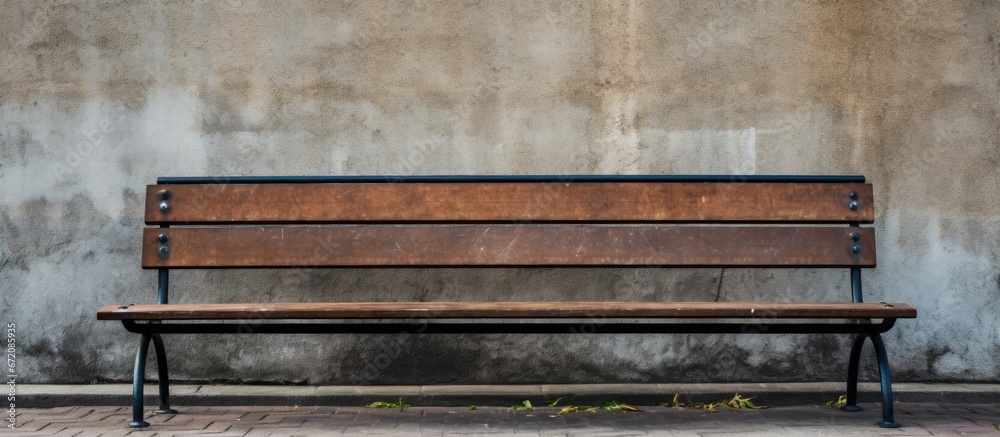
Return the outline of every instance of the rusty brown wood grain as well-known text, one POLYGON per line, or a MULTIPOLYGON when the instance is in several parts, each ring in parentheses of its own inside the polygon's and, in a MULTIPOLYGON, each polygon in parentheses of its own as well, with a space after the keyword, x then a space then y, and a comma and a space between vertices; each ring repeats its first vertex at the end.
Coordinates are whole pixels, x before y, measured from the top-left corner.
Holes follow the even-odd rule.
POLYGON ((705 183, 651 182, 465 183, 440 183, 208 184, 147 186, 145 220, 149 224, 344 222, 389 222, 616 221, 651 222, 696 221, 735 222, 743 221, 846 222, 870 223, 874 221, 872 185, 862 183, 705 183), (161 211, 157 193, 169 189, 171 197, 169 210, 161 211), (851 210, 848 194, 851 190, 857 193, 858 209, 851 210))
POLYGON ((146 268, 181 267, 281 267, 304 266, 332 267, 353 266, 633 266, 652 265, 675 266, 773 266, 870 267, 876 265, 874 230, 870 228, 819 226, 726 226, 543 224, 519 225, 333 225, 192 227, 144 230, 142 266, 146 268), (169 236, 169 255, 162 259, 157 253, 157 234, 169 236), (852 253, 852 232, 858 232, 860 253, 852 253))
POLYGON ((388 319, 411 318, 569 318, 592 317, 661 318, 909 318, 916 317, 916 309, 901 303, 810 303, 738 302, 337 302, 332 303, 180 304, 158 305, 108 306, 98 311, 98 319, 105 320, 278 319, 388 319))

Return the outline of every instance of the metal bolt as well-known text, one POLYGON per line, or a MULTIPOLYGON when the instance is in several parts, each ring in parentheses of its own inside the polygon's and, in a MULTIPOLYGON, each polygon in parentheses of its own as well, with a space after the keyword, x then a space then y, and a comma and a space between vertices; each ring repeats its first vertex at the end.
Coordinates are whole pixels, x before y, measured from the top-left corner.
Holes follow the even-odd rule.
POLYGON ((166 244, 169 240, 169 236, 166 234, 159 234, 157 237, 158 242, 166 244))
POLYGON ((859 241, 860 237, 860 234, 858 233, 852 233, 851 235, 851 239, 856 242, 859 241))
POLYGON ((853 200, 857 200, 858 199, 858 195, 856 191, 851 191, 848 193, 848 197, 853 200))
POLYGON ((859 206, 858 202, 856 201, 851 201, 848 205, 851 210, 857 210, 859 206))
POLYGON ((128 309, 129 307, 125 305, 121 306, 119 306, 118 309, 128 309))
POLYGON ((168 212, 170 209, 170 201, 172 197, 172 193, 168 190, 162 190, 157 193, 157 199, 160 201, 159 206, 161 212, 168 212))
POLYGON ((861 249, 859 245, 853 245, 851 249, 853 253, 857 254, 860 253, 861 249))
POLYGON ((167 246, 159 246, 157 250, 160 256, 162 257, 166 257, 169 253, 169 247, 167 246))

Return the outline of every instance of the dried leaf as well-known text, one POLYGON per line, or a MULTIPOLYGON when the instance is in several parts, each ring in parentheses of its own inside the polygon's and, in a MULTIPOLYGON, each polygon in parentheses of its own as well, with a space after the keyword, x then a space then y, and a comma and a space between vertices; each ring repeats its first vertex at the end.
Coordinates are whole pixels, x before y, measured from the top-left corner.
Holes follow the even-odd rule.
POLYGON ((570 405, 563 408, 557 413, 559 415, 577 412, 579 411, 579 408, 575 406, 570 405))
POLYGON ((826 406, 832 409, 839 409, 845 405, 847 400, 846 396, 842 395, 836 400, 831 400, 825 403, 826 406))
POLYGON ((679 394, 674 396, 672 404, 668 403, 662 403, 661 406, 670 407, 682 407, 701 410, 707 412, 716 412, 720 408, 743 409, 765 409, 769 407, 760 405, 753 402, 751 398, 746 397, 736 394, 733 398, 714 403, 700 403, 688 405, 679 402, 679 394))

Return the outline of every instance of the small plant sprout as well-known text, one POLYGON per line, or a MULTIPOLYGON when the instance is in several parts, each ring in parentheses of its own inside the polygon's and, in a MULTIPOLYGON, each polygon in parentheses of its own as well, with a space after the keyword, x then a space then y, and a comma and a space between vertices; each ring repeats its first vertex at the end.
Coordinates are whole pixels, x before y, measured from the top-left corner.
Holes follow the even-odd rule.
POLYGON ((405 404, 402 397, 400 397, 397 403, 385 402, 381 401, 373 402, 367 405, 368 408, 390 408, 397 409, 401 412, 405 410, 405 408, 410 407, 410 404, 405 404))
POLYGON ((603 404, 600 408, 612 412, 620 412, 624 413, 629 412, 640 412, 642 411, 628 404, 618 403, 613 400, 603 404))
POLYGON ((528 411, 533 410, 533 406, 529 400, 524 400, 521 404, 517 404, 511 407, 515 411, 528 411))

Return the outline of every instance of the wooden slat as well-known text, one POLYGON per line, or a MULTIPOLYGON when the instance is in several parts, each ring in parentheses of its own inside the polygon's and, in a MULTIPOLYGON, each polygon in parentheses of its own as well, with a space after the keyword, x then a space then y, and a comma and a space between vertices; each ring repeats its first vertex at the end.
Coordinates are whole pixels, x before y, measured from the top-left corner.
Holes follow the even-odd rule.
POLYGON ((363 302, 359 303, 339 302, 331 303, 211 304, 191 304, 108 306, 98 311, 98 320, 195 320, 218 319, 382 319, 419 318, 573 318, 596 317, 647 318, 910 318, 916 317, 916 309, 901 303, 784 303, 762 302, 363 302))
POLYGON ((871 223, 874 219, 871 184, 860 183, 783 183, 653 182, 493 182, 455 183, 315 183, 151 185, 147 187, 145 221, 150 224, 339 222, 584 221, 628 221, 651 222, 691 221, 735 222, 739 221, 852 222, 871 223), (161 211, 157 193, 169 189, 171 196, 169 211, 161 211), (851 190, 858 194, 858 210, 850 210, 848 194, 851 190))
POLYGON ((874 229, 870 228, 801 226, 717 226, 535 224, 531 225, 330 225, 145 229, 142 265, 146 268, 177 267, 400 266, 525 266, 548 265, 585 266, 630 266, 653 265, 680 266, 718 265, 733 266, 768 266, 869 267, 875 265, 874 229), (160 232, 168 236, 169 255, 163 260, 157 253, 157 236, 160 232), (852 253, 851 232, 860 233, 860 254, 852 253))

